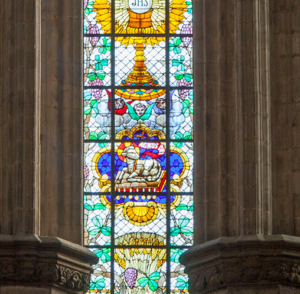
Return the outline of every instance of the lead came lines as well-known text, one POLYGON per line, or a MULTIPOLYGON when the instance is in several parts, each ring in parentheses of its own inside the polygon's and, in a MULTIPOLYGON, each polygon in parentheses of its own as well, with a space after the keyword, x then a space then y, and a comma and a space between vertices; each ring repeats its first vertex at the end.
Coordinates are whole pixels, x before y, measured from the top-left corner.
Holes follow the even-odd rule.
POLYGON ((111 8, 111 16, 108 0, 84 1, 86 34, 85 49, 85 89, 84 96, 85 164, 84 168, 85 214, 85 244, 99 256, 100 264, 96 267, 91 283, 91 292, 105 293, 105 291, 119 293, 161 293, 178 291, 184 293, 188 291, 187 279, 183 272, 183 267, 179 265, 179 257, 185 249, 192 245, 193 223, 193 138, 192 45, 191 16, 192 2, 187 0, 171 0, 170 4, 164 0, 145 0, 115 1, 111 8), (112 31, 110 27, 111 23, 116 23, 112 31), (178 31, 187 35, 178 35, 178 31), (178 14, 181 8, 182 14, 178 14))

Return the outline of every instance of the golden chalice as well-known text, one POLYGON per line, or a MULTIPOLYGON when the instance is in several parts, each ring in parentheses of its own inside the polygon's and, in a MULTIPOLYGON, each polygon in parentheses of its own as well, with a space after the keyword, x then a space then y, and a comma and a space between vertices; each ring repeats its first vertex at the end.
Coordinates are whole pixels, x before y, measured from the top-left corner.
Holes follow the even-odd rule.
MULTIPOLYGON (((115 0, 115 32, 116 36, 115 40, 126 46, 133 45, 136 51, 134 60, 135 64, 132 70, 125 80, 119 85, 132 87, 139 86, 150 88, 160 87, 159 82, 149 73, 145 64, 147 59, 144 55, 145 46, 153 46, 158 45, 160 41, 165 41, 166 26, 165 11, 165 0, 115 0), (147 37, 147 34, 156 35, 147 37), (138 34, 144 36, 136 36, 138 34), (126 36, 119 36, 125 34, 126 36)), ((94 10, 97 14, 96 19, 102 25, 102 29, 107 34, 111 33, 111 0, 95 0, 94 6, 94 10)), ((170 0, 170 11, 169 16, 170 20, 169 27, 169 31, 171 34, 177 31, 184 18, 183 12, 186 10, 187 5, 184 0, 170 0)), ((164 95, 166 91, 165 89, 157 89, 154 91, 148 91, 141 95, 140 90, 131 90, 130 93, 118 89, 114 91, 118 96, 129 99, 149 100, 164 95)))

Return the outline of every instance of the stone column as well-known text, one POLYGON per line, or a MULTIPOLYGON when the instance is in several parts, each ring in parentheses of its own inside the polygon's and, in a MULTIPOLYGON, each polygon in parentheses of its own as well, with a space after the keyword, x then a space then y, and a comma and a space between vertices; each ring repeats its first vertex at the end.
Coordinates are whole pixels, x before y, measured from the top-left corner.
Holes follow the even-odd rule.
POLYGON ((195 234, 196 246, 182 256, 182 261, 190 278, 190 293, 300 293, 300 260, 299 215, 299 150, 300 134, 298 130, 299 81, 300 70, 299 63, 300 2, 293 0, 200 0, 194 2, 195 44, 195 129, 200 131, 196 134, 195 142, 198 153, 195 157, 195 234))
POLYGON ((1 68, 0 73, 1 95, 0 136, 1 140, 0 181, 0 294, 55 293, 81 293, 88 288, 91 265, 97 262, 97 257, 82 246, 82 177, 81 173, 82 149, 82 134, 80 125, 82 121, 81 99, 82 75, 82 52, 81 48, 82 24, 82 1, 0 0, 0 48, 1 68))

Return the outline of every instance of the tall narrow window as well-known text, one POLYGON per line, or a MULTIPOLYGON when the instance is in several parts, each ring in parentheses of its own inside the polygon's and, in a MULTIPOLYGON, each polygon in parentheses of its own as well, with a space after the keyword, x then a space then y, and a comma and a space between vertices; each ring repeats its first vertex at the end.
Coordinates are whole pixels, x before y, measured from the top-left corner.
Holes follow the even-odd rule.
POLYGON ((90 285, 90 293, 116 293, 120 294, 151 293, 188 293, 188 279, 179 261, 180 255, 193 245, 193 75, 192 0, 84 0, 84 176, 84 244, 99 257, 99 264, 95 266, 90 285))

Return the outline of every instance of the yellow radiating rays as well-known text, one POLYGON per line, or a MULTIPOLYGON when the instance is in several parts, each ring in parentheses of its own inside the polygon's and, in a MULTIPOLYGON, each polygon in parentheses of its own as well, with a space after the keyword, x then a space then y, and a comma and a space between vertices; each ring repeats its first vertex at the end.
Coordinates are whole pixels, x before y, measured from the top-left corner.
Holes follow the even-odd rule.
MULTIPOLYGON (((165 0, 153 0, 152 7, 147 12, 140 14, 134 12, 130 9, 128 0, 115 0, 115 34, 166 34, 165 4, 165 0)), ((101 24, 103 32, 109 35, 111 32, 111 0, 95 0, 94 6, 94 10, 96 13, 96 19, 101 24)), ((187 5, 184 0, 170 0, 170 10, 169 14, 170 22, 170 33, 176 33, 185 16, 184 15, 187 5)), ((136 44, 136 39, 132 37, 124 38, 120 37, 115 39, 125 45, 136 44)), ((147 43, 143 43, 146 45, 156 45, 164 39, 158 37, 147 38, 147 43)))
POLYGON ((110 34, 111 32, 111 1, 109 0, 95 0, 94 5, 94 10, 96 13, 96 18, 98 22, 102 25, 102 30, 105 32, 103 33, 110 34))
POLYGON ((135 203, 130 201, 125 204, 123 210, 123 214, 125 219, 129 221, 131 223, 138 226, 143 226, 148 224, 152 222, 157 218, 158 214, 158 208, 156 203, 151 201, 147 203, 147 206, 144 205, 136 206, 135 203))
POLYGON ((155 271, 159 271, 162 266, 166 261, 167 252, 166 248, 147 248, 147 246, 164 246, 164 238, 154 233, 130 233, 116 239, 116 243, 120 246, 145 246, 145 248, 120 248, 116 249, 114 256, 116 261, 123 269, 128 268, 134 268, 141 271, 146 273, 148 276, 155 271))
POLYGON ((178 29, 184 18, 184 14, 183 14, 186 10, 187 5, 185 2, 185 0, 172 0, 170 6, 171 10, 169 15, 170 19, 170 32, 171 34, 175 34, 178 29))

